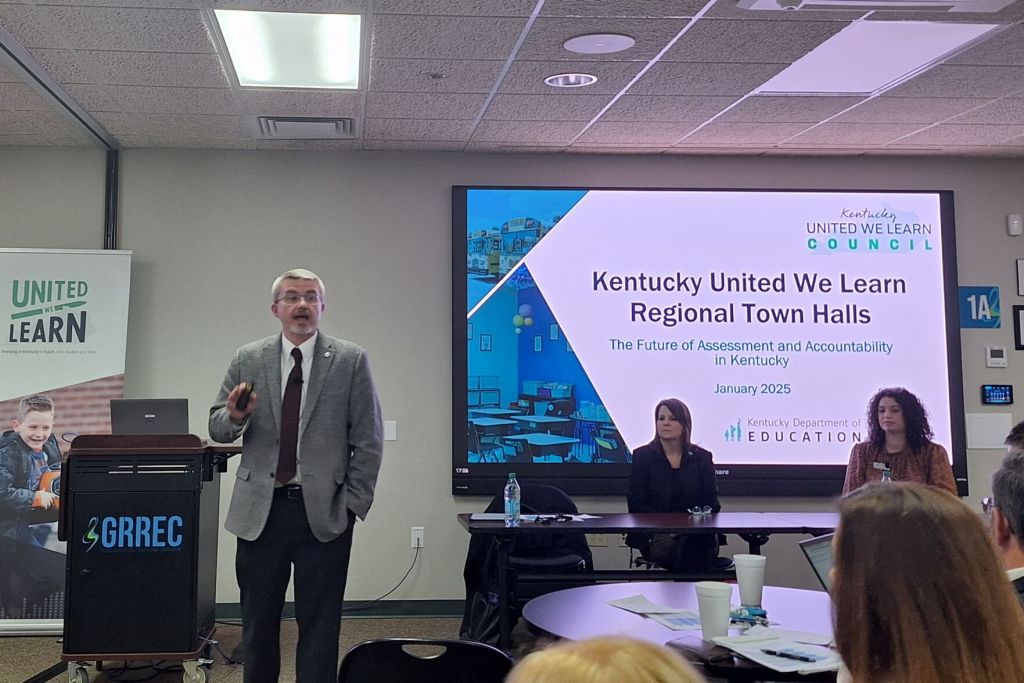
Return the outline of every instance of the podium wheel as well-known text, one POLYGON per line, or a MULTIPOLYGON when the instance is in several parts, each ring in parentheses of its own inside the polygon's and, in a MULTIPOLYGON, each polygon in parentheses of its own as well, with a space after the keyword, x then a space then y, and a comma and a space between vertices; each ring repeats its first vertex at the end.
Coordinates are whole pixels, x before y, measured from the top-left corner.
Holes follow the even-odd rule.
POLYGON ((207 683, 208 679, 207 670, 197 662, 191 661, 187 661, 183 663, 183 672, 182 677, 183 683, 207 683))
POLYGON ((89 683, 89 673, 87 668, 80 666, 75 666, 75 668, 69 671, 68 678, 69 683, 89 683))

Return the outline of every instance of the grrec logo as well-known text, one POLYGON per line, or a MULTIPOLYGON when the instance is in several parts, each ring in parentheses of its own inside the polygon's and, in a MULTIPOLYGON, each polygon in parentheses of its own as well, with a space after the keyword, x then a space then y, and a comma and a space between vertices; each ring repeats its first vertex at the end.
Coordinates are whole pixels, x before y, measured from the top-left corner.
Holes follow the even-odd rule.
POLYGON ((98 543, 102 548, 113 551, 121 550, 173 551, 181 549, 183 541, 182 532, 184 521, 180 515, 156 515, 154 516, 111 516, 90 518, 87 530, 82 539, 82 543, 88 546, 86 552, 91 551, 98 543))

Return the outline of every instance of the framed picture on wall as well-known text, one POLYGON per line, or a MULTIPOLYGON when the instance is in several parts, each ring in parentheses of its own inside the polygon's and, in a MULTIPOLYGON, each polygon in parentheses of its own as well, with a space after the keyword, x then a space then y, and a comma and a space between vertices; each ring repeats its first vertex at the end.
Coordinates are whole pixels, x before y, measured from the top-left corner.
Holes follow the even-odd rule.
POLYGON ((1015 344, 1015 350, 1024 350, 1024 306, 1013 306, 1013 317, 1015 344))
POLYGON ((1019 296, 1024 296, 1024 259, 1016 259, 1017 271, 1017 288, 1019 296))

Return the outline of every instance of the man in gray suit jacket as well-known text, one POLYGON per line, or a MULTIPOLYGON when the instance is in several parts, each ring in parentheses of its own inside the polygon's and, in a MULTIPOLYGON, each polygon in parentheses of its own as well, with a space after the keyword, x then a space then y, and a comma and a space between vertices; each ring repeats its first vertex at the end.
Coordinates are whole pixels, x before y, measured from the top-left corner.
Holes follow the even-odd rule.
POLYGON ((288 581, 294 565, 296 618, 299 632, 295 668, 299 683, 330 683, 336 680, 341 613, 355 516, 364 519, 371 505, 382 455, 382 416, 364 349, 318 331, 324 306, 324 283, 311 271, 296 268, 283 274, 273 283, 271 310, 281 323, 282 333, 241 347, 234 355, 209 418, 209 433, 216 442, 231 442, 243 436, 242 452, 225 527, 237 537, 236 565, 243 625, 244 681, 249 683, 277 681, 280 669, 280 622, 288 581), (246 404, 247 384, 253 387, 246 404))
POLYGON ((992 476, 992 499, 983 499, 983 506, 991 517, 991 527, 993 538, 1002 558, 1005 569, 1020 602, 1024 607, 1024 422, 1020 422, 1012 430, 1006 440, 1008 451, 999 468, 992 476))

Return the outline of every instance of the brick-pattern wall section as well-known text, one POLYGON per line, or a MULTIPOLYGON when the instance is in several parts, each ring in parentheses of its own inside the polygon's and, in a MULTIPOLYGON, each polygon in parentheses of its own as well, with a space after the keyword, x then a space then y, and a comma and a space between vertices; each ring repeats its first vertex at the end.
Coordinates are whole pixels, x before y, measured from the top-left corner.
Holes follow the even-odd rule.
MULTIPOLYGON (((109 434, 111 430, 109 402, 113 398, 124 398, 124 375, 120 374, 45 392, 39 392, 54 400, 56 417, 54 431, 64 453, 68 450, 69 443, 60 437, 66 433, 69 440, 73 433, 92 433, 109 434)), ((0 402, 0 426, 3 432, 11 428, 10 421, 16 417, 18 405, 22 397, 0 402)))

